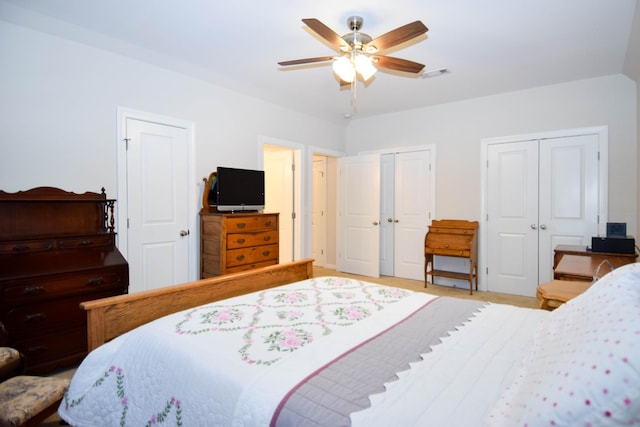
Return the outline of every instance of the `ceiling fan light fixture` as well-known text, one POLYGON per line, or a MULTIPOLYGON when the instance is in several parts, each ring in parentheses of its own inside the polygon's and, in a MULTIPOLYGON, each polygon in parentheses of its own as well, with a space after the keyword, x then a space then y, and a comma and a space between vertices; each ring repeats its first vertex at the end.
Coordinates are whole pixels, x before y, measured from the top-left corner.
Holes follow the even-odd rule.
POLYGON ((341 56, 339 57, 335 57, 333 61, 332 67, 335 73, 339 76, 342 81, 349 83, 353 82, 355 78, 356 71, 353 65, 349 59, 345 56, 341 56))
POLYGON ((373 64, 371 58, 365 55, 360 54, 355 57, 355 67, 357 71, 366 82, 376 73, 377 69, 373 64))

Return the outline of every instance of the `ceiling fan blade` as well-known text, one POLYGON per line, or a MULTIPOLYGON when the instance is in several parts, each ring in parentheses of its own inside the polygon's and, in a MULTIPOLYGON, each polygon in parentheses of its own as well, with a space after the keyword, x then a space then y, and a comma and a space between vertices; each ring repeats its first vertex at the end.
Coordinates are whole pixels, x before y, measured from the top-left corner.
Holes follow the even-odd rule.
POLYGON ((409 73, 418 73, 424 69, 425 65, 415 62, 403 59, 386 56, 374 55, 372 58, 376 66, 409 73))
POLYGON ((372 46, 376 47, 377 51, 381 51, 390 48, 419 36, 427 32, 428 28, 420 21, 416 21, 397 28, 376 38, 367 44, 367 47, 372 46))
POLYGON ((339 49, 346 44, 340 35, 336 33, 330 28, 324 24, 320 21, 314 18, 310 18, 306 19, 301 19, 306 25, 332 45, 339 49))
POLYGON ((322 57, 308 58, 295 60, 285 61, 278 62, 278 64, 282 66, 299 65, 310 63, 322 62, 326 61, 333 60, 333 56, 324 56, 322 57))

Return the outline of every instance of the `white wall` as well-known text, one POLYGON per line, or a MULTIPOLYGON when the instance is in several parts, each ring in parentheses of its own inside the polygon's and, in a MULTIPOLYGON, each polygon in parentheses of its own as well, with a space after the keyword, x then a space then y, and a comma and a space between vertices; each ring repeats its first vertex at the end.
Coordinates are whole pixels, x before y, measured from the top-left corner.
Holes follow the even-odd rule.
POLYGON ((365 119, 353 120, 347 128, 347 152, 351 154, 381 148, 435 144, 438 151, 436 185, 436 218, 452 218, 480 220, 481 208, 481 186, 480 157, 481 139, 546 131, 605 125, 609 125, 609 221, 626 222, 628 234, 637 236, 638 183, 637 170, 638 165, 637 104, 638 94, 635 82, 623 75, 614 75, 457 102, 365 119))
POLYGON ((344 128, 200 81, 177 73, 85 45, 32 30, 0 20, 0 141, 0 189, 12 192, 38 186, 53 186, 76 192, 97 191, 104 186, 110 197, 116 197, 116 113, 119 106, 189 121, 195 124, 197 186, 201 186, 201 180, 219 165, 258 168, 258 136, 262 135, 338 151, 344 151, 344 128))

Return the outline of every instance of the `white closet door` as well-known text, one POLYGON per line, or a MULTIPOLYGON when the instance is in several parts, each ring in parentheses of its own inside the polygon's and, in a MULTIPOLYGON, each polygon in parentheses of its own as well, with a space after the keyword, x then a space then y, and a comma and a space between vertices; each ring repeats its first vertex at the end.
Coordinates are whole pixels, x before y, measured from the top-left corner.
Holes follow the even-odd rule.
POLYGON ((554 248, 560 244, 588 245, 591 237, 597 235, 602 182, 598 153, 600 149, 600 137, 597 133, 534 140, 489 144, 487 150, 487 273, 488 290, 535 297, 537 285, 553 279, 552 261, 554 248))
POLYGON ((338 238, 337 270, 373 277, 379 277, 379 237, 380 183, 380 155, 374 154, 365 156, 345 157, 338 159, 339 180, 338 215, 338 238))
POLYGON ((487 204, 488 274, 488 286, 490 291, 522 295, 534 295, 538 281, 538 141, 525 141, 505 144, 493 144, 488 146, 487 204))
POLYGON ((431 174, 430 170, 431 152, 427 151, 404 152, 395 154, 395 178, 394 217, 382 217, 383 222, 392 222, 394 226, 394 246, 395 250, 394 263, 394 276, 418 280, 424 280, 424 238, 429 226, 430 202, 432 198, 431 189, 431 174))
POLYGON ((539 211, 539 242, 540 248, 539 271, 539 283, 545 283, 553 279, 553 250, 559 244, 581 245, 590 246, 590 238, 598 234, 598 185, 599 181, 598 154, 598 135, 583 135, 540 140, 540 194, 545 196, 540 198, 539 211))
POLYGON ((395 240, 394 236, 395 230, 395 226, 393 219, 395 216, 395 154, 383 154, 381 158, 380 213, 380 274, 387 276, 394 276, 395 244, 395 240))

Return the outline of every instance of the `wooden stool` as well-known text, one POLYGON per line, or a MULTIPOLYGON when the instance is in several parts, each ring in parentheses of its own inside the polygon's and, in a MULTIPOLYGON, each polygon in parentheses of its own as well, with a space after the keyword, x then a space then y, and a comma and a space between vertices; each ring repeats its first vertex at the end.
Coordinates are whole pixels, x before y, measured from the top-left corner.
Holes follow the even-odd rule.
POLYGON ((553 280, 553 281, 542 284, 538 286, 536 295, 538 299, 540 309, 552 310, 558 307, 564 303, 584 292, 591 286, 590 282, 558 280, 553 280))
POLYGON ((17 376, 0 383, 0 426, 37 426, 57 410, 70 381, 66 379, 51 377, 17 376))

